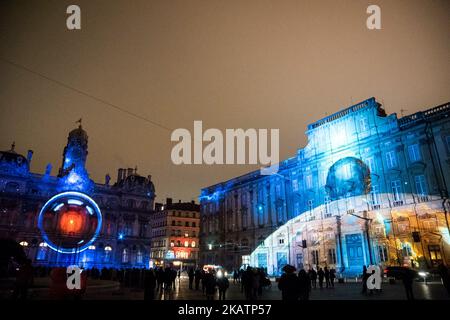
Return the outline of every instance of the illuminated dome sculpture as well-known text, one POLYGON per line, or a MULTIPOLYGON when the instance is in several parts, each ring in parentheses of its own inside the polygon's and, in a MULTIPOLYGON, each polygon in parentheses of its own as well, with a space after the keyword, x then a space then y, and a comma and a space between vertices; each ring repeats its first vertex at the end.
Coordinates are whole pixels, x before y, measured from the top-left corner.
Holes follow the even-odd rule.
POLYGON ((367 165, 359 159, 352 157, 347 157, 339 160, 333 164, 330 168, 327 176, 326 189, 331 200, 335 200, 351 196, 356 196, 366 194, 370 191, 371 186, 370 171, 367 165))
POLYGON ((57 194, 45 203, 40 212, 38 219, 38 226, 41 232, 43 238, 50 248, 61 253, 78 253, 87 249, 95 240, 101 230, 102 220, 101 212, 94 200, 85 194, 78 192, 70 191, 57 194))

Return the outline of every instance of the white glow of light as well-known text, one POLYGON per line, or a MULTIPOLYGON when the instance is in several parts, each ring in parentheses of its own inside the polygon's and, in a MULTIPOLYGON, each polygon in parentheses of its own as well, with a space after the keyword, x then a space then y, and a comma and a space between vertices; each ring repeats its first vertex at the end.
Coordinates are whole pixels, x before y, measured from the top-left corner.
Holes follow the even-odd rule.
POLYGON ((55 207, 53 211, 58 211, 63 205, 64 207, 64 203, 60 203, 62 204, 59 204, 55 207))
POLYGON ((79 175, 75 173, 72 172, 69 176, 67 181, 72 184, 77 183, 80 179, 79 175))
POLYGON ((79 206, 83 205, 83 202, 79 200, 74 199, 70 199, 66 202, 68 202, 68 204, 79 205, 79 206))
POLYGON ((94 214, 93 210, 90 206, 86 206, 87 211, 91 214, 89 215, 93 215, 94 214))
POLYGON ((450 244, 450 237, 448 229, 444 227, 439 227, 441 235, 442 235, 444 241, 448 244, 450 244))
POLYGON ((220 278, 223 276, 223 273, 220 269, 217 273, 217 277, 220 278))

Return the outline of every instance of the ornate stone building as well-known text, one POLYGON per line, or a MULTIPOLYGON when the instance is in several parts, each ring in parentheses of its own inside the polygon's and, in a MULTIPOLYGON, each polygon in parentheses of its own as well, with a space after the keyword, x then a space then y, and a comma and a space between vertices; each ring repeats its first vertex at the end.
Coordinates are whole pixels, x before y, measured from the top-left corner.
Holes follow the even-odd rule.
POLYGON ((151 248, 151 265, 164 267, 170 264, 176 268, 181 268, 196 267, 198 262, 200 219, 200 210, 199 205, 194 202, 180 202, 174 203, 171 198, 167 198, 166 204, 155 203, 155 211, 151 216, 152 235, 151 236, 152 243, 151 248))
POLYGON ((416 267, 432 267, 442 262, 450 265, 450 243, 448 215, 448 186, 450 182, 450 103, 400 118, 395 114, 387 115, 381 105, 373 97, 309 125, 306 132, 308 142, 305 148, 298 150, 296 156, 281 162, 278 174, 263 176, 257 171, 203 189, 201 193, 201 215, 202 219, 201 262, 220 264, 232 269, 247 264, 267 268, 270 274, 279 274, 283 265, 289 263, 301 268, 324 266, 334 267, 341 273, 350 275, 360 273, 363 265, 373 264, 390 265, 412 265, 416 267))
MULTIPOLYGON (((64 150, 62 164, 57 176, 51 175, 51 165, 48 165, 44 174, 30 172, 33 151, 29 151, 27 157, 16 153, 14 143, 11 150, 0 152, 0 237, 13 239, 22 244, 28 256, 35 265, 62 265, 72 262, 88 267, 148 267, 150 250, 150 215, 153 211, 155 191, 151 176, 143 177, 136 173, 137 169, 119 169, 116 183, 111 184, 109 175, 106 175, 104 183, 96 183, 90 179, 86 167, 88 140, 87 132, 80 126, 69 133, 67 144, 64 150), (41 208, 51 197, 68 191, 84 193, 94 200, 101 212, 101 222, 95 222, 99 229, 94 241, 84 250, 76 250, 72 253, 61 253, 60 248, 52 246, 44 238, 38 222, 41 208)), ((52 221, 45 221, 49 225, 63 227, 73 234, 77 229, 77 223, 84 223, 71 210, 68 225, 63 225, 63 220, 55 215, 52 221)), ((73 198, 68 207, 78 204, 73 198)))

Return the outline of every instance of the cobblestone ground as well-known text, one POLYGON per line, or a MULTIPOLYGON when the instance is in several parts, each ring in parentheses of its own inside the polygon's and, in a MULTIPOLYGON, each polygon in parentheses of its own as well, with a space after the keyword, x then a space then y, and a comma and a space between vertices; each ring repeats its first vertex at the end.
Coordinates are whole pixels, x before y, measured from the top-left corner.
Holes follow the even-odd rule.
MULTIPOLYGON (((312 289, 310 300, 405 300, 406 296, 404 288, 400 282, 393 284, 383 283, 382 292, 369 295, 365 295, 361 294, 362 285, 353 281, 341 284, 336 283, 334 289, 312 289)), ((207 300, 201 290, 190 290, 188 287, 188 278, 182 277, 179 283, 177 280, 176 289, 169 292, 160 292, 156 295, 158 300, 207 300)), ((422 282, 415 282, 413 290, 416 299, 448 300, 450 298, 442 284, 438 282, 434 282, 426 284, 422 282)), ((144 298, 143 290, 125 288, 117 292, 102 293, 98 293, 91 295, 87 294, 83 299, 96 299, 139 300, 144 298)), ((272 288, 263 290, 263 295, 259 298, 262 300, 281 300, 281 292, 278 290, 276 282, 272 282, 272 288)), ((234 284, 231 279, 229 289, 227 292, 227 300, 243 300, 244 296, 240 289, 240 284, 234 284)), ((218 299, 218 293, 214 299, 218 299)))

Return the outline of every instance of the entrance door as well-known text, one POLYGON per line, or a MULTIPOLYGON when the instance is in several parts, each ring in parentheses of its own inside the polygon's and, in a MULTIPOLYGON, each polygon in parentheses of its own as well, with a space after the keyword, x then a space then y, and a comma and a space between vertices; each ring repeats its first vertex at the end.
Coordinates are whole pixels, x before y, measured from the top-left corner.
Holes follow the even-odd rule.
POLYGON ((361 271, 364 263, 363 249, 362 244, 362 238, 361 234, 351 234, 345 236, 346 240, 347 255, 348 263, 349 267, 353 269, 354 268, 361 268, 361 271))

